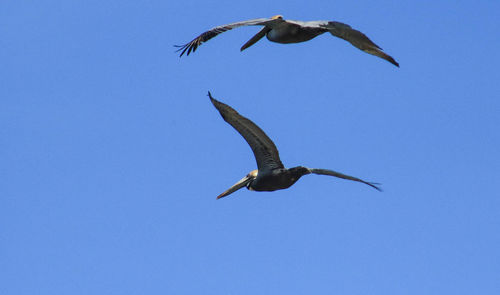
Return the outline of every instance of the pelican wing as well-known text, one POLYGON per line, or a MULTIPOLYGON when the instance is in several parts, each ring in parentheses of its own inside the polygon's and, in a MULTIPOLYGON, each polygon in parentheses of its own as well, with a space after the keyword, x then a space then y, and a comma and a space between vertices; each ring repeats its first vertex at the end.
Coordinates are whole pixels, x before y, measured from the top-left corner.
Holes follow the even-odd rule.
POLYGON ((180 58, 185 52, 188 56, 191 52, 195 52, 196 50, 202 43, 207 41, 222 33, 235 28, 243 26, 260 25, 266 25, 270 24, 274 22, 280 22, 284 20, 275 17, 271 18, 262 18, 243 21, 219 26, 215 27, 210 30, 203 33, 194 39, 190 42, 179 46, 177 45, 175 46, 180 48, 176 51, 181 51, 180 58))
POLYGON ((399 67, 399 63, 395 61, 392 57, 383 52, 381 48, 372 41, 364 34, 348 25, 340 22, 332 21, 318 21, 314 22, 308 22, 312 25, 316 25, 326 29, 333 35, 349 42, 354 46, 363 51, 369 54, 375 55, 388 61, 398 67, 399 67))
POLYGON ((315 174, 322 175, 327 175, 336 177, 349 180, 360 182, 368 185, 380 191, 382 191, 377 185, 379 184, 365 181, 361 179, 351 176, 340 173, 332 170, 324 169, 320 169, 308 168, 310 172, 315 174))
POLYGON ((229 106, 216 100, 212 97, 210 92, 208 92, 211 101, 220 113, 224 120, 228 123, 239 133, 241 134, 250 146, 255 156, 259 172, 260 171, 271 170, 284 167, 280 160, 278 151, 275 145, 269 137, 255 124, 250 120, 240 115, 239 113, 229 106))

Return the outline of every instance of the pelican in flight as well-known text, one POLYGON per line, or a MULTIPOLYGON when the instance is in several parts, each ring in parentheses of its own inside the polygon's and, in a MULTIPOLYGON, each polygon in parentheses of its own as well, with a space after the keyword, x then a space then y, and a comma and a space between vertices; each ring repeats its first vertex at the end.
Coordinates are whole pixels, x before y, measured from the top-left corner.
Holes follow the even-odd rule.
POLYGON ((334 21, 306 21, 284 20, 281 15, 277 15, 270 18, 261 18, 238 22, 215 27, 210 30, 203 33, 185 45, 177 46, 181 56, 185 53, 188 55, 193 52, 203 43, 226 31, 243 26, 254 26, 259 25, 264 27, 260 31, 241 47, 241 51, 253 45, 265 36, 269 41, 286 44, 304 42, 310 40, 323 33, 328 32, 351 43, 352 45, 365 52, 382 58, 399 67, 399 64, 390 56, 383 52, 381 48, 369 39, 366 35, 346 24, 334 21))
POLYGON ((294 184, 298 179, 304 175, 311 174, 327 175, 349 180, 360 182, 368 185, 380 191, 382 190, 375 183, 367 182, 361 179, 334 171, 325 169, 308 168, 300 166, 286 169, 279 158, 279 153, 275 145, 269 137, 254 123, 250 120, 242 116, 230 106, 218 101, 208 92, 208 95, 212 103, 220 113, 223 119, 233 127, 247 142, 250 146, 256 159, 258 169, 251 172, 227 190, 218 196, 217 199, 224 197, 246 186, 248 190, 261 191, 273 191, 287 188, 294 184))

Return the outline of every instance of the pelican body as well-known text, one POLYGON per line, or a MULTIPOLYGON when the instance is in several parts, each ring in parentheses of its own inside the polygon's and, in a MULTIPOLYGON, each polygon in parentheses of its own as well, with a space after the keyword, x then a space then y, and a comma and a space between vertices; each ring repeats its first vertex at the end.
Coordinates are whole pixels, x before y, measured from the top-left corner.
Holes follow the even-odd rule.
POLYGON ((359 49, 365 52, 382 58, 399 67, 399 63, 386 53, 377 45, 369 39, 366 35, 346 24, 334 21, 306 21, 284 20, 281 15, 277 15, 270 18, 263 18, 255 19, 233 23, 215 27, 210 30, 203 33, 190 42, 183 45, 179 46, 180 56, 184 54, 188 55, 193 52, 203 43, 226 31, 243 26, 252 26, 259 25, 264 26, 261 30, 241 47, 241 52, 256 43, 265 36, 270 41, 284 44, 305 42, 310 40, 321 34, 328 32, 334 36, 346 40, 359 49))
POLYGON ((349 180, 360 182, 368 185, 380 191, 376 183, 368 182, 358 178, 340 173, 332 170, 324 169, 309 168, 301 166, 286 169, 279 158, 279 153, 275 145, 269 137, 254 123, 250 120, 242 116, 231 107, 213 98, 210 92, 208 94, 212 103, 219 112, 224 120, 228 123, 240 133, 250 146, 256 159, 258 169, 252 171, 239 181, 227 190, 218 196, 217 199, 224 197, 244 187, 250 190, 257 191, 272 191, 289 188, 303 176, 312 173, 322 175, 327 175, 349 180))
MULTIPOLYGON (((325 32, 325 31, 318 28, 305 25, 300 26, 291 24, 286 22, 276 24, 272 29, 267 31, 266 38, 270 41, 283 44, 298 43, 308 41, 325 32)), ((302 23, 307 25, 307 22, 302 23)))
POLYGON ((311 173, 308 169, 304 167, 300 166, 288 169, 284 168, 280 168, 273 170, 260 173, 256 169, 249 174, 255 173, 255 178, 247 185, 248 189, 256 191, 273 191, 281 189, 285 189, 293 185, 298 179, 304 175, 311 173))

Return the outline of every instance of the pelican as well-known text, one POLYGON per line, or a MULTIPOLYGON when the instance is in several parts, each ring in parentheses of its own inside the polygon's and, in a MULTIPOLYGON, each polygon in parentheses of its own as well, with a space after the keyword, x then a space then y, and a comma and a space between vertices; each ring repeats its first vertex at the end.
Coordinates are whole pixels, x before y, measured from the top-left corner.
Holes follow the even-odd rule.
POLYGON ((312 39, 326 32, 330 32, 334 36, 341 38, 351 43, 352 45, 365 52, 382 58, 399 67, 399 63, 395 61, 392 57, 383 52, 381 48, 369 39, 366 35, 346 24, 334 21, 306 21, 284 20, 281 15, 277 15, 270 18, 261 18, 232 23, 215 27, 210 30, 203 33, 188 43, 175 47, 181 47, 176 51, 181 51, 180 56, 184 54, 188 55, 193 52, 203 43, 226 31, 243 26, 264 26, 260 31, 241 47, 241 51, 253 45, 265 36, 269 41, 286 44, 304 42, 312 39))
POLYGON ((246 186, 248 190, 261 191, 273 191, 290 187, 302 176, 313 173, 314 174, 334 176, 340 178, 360 182, 368 185, 380 191, 382 190, 375 183, 367 182, 361 179, 334 171, 325 169, 308 168, 300 166, 286 169, 279 158, 279 153, 273 141, 254 123, 250 120, 242 116, 230 106, 218 101, 208 92, 208 95, 212 103, 219 112, 224 120, 232 126, 246 141, 250 145, 256 160, 258 169, 251 172, 227 190, 218 196, 217 199, 224 197, 246 186))

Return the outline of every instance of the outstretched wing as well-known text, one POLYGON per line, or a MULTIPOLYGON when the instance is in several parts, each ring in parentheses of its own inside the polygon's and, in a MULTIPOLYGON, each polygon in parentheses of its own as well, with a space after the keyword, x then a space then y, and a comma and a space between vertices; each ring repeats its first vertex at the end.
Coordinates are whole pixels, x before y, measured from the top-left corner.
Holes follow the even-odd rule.
POLYGON ((215 27, 210 30, 203 33, 194 39, 190 42, 183 45, 175 45, 180 48, 176 51, 181 51, 180 58, 185 52, 188 56, 191 52, 195 52, 198 47, 203 43, 213 38, 219 34, 235 28, 243 26, 260 25, 266 25, 275 22, 283 21, 275 17, 272 18, 262 18, 243 21, 224 25, 215 27))
POLYGON ((331 34, 335 36, 343 39, 349 42, 354 46, 363 51, 369 54, 375 55, 388 61, 398 67, 399 67, 399 63, 394 60, 391 56, 382 51, 382 49, 372 41, 364 34, 348 25, 340 22, 332 21, 318 21, 319 26, 327 29, 331 34))
POLYGON ((320 169, 308 168, 311 173, 322 175, 327 175, 336 177, 349 180, 360 182, 368 185, 380 191, 383 191, 376 185, 380 185, 378 183, 374 183, 365 181, 361 179, 351 176, 340 173, 332 170, 324 169, 320 169))
POLYGON ((208 92, 208 96, 210 97, 211 101, 220 113, 224 120, 237 130, 244 138, 250 146, 255 156, 259 172, 260 171, 271 170, 278 168, 285 168, 280 160, 278 151, 275 145, 269 137, 254 123, 250 120, 240 115, 239 113, 229 106, 216 100, 212 97, 210 92, 208 92))

